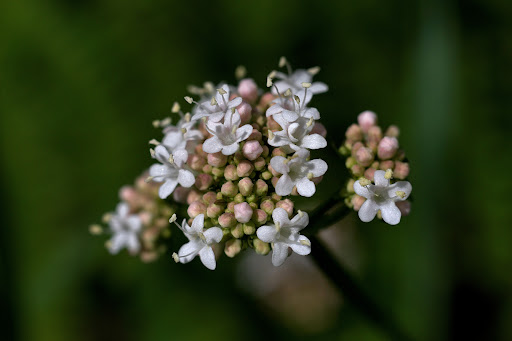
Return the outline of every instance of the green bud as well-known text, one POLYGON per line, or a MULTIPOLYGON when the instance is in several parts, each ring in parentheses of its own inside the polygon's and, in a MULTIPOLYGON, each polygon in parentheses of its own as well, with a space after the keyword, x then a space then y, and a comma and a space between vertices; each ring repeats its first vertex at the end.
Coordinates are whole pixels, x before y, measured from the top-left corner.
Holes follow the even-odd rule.
POLYGON ((231 229, 231 233, 234 238, 242 238, 244 234, 243 225, 244 224, 239 223, 231 229))
POLYGON ((231 258, 235 257, 241 250, 242 248, 242 241, 239 239, 229 239, 225 244, 225 246, 224 251, 227 256, 231 258))
POLYGON ((255 252, 261 255, 267 255, 270 251, 270 247, 269 243, 264 242, 257 238, 254 238, 253 242, 253 246, 255 250, 255 252))
POLYGON ((248 222, 243 224, 243 230, 244 234, 249 235, 250 235, 254 234, 256 230, 255 225, 253 222, 248 222))

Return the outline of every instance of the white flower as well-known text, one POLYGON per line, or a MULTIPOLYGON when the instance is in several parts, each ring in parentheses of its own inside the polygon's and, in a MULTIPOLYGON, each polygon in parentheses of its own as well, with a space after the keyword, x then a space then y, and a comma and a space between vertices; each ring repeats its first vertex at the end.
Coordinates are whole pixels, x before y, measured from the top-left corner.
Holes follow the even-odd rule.
POLYGON ((157 182, 164 182, 159 189, 159 196, 163 199, 167 198, 174 190, 178 184, 187 188, 192 186, 195 182, 195 178, 192 172, 183 168, 188 157, 187 151, 182 149, 174 151, 171 155, 163 145, 158 145, 154 151, 154 158, 158 160, 161 164, 154 164, 150 167, 149 174, 151 179, 157 182))
MULTIPOLYGON (((288 75, 281 72, 275 72, 275 78, 279 80, 274 82, 274 84, 281 93, 285 92, 289 87, 295 95, 303 89, 302 83, 311 83, 315 72, 309 70, 299 69, 294 72, 288 75)), ((325 83, 319 82, 314 82, 309 89, 312 94, 317 94, 322 93, 328 91, 328 87, 325 83)), ((276 92, 274 88, 272 93, 276 92)))
POLYGON ((277 194, 283 196, 289 195, 292 191, 294 186, 297 186, 297 191, 301 196, 310 197, 315 193, 316 189, 315 184, 310 180, 314 177, 322 176, 327 171, 328 167, 326 162, 320 159, 306 161, 310 154, 308 150, 300 149, 290 160, 281 156, 276 156, 272 158, 270 162, 273 169, 282 174, 275 187, 277 194))
POLYGON ((381 170, 377 170, 374 175, 375 186, 366 179, 361 185, 361 180, 356 181, 354 185, 354 189, 357 194, 367 199, 361 207, 358 213, 360 219, 364 222, 372 221, 379 210, 381 211, 383 220, 390 225, 395 225, 399 223, 401 218, 401 213, 395 204, 396 201, 405 201, 412 191, 412 187, 410 183, 406 181, 400 181, 391 185, 389 180, 390 176, 386 176, 386 172, 381 170))
POLYGON ((271 133, 270 132, 268 142, 271 146, 278 147, 290 146, 291 150, 297 151, 300 149, 319 149, 327 146, 327 142, 325 138, 318 134, 310 134, 314 125, 314 118, 299 117, 297 120, 291 123, 286 120, 283 114, 276 114, 272 116, 276 122, 283 128, 283 130, 271 133))
POLYGON ((284 119, 288 122, 292 122, 296 121, 300 117, 310 119, 311 117, 316 120, 320 119, 319 111, 315 108, 309 108, 306 106, 308 102, 307 99, 307 88, 305 91, 301 93, 303 97, 297 96, 298 102, 294 96, 286 97, 279 97, 273 101, 274 105, 273 105, 267 109, 266 114, 267 117, 272 116, 277 114, 281 114, 284 119))
MULTIPOLYGON (((194 218, 191 226, 188 225, 186 219, 183 220, 182 226, 176 224, 183 232, 189 240, 189 242, 183 245, 178 252, 178 254, 172 254, 176 262, 187 263, 194 259, 199 254, 201 261, 208 269, 213 270, 216 268, 216 262, 214 253, 211 245, 214 243, 218 243, 222 240, 223 234, 222 230, 218 227, 211 227, 205 230, 204 227, 204 214, 200 214, 194 218)), ((175 214, 170 220, 172 223, 175 219, 175 214)))
POLYGON ((226 115, 223 123, 214 122, 209 120, 206 126, 207 130, 214 136, 206 140, 203 144, 203 151, 207 153, 212 153, 221 152, 225 155, 233 155, 239 148, 239 143, 249 137, 252 132, 253 128, 249 123, 239 128, 241 121, 240 114, 233 108, 230 113, 226 115))
POLYGON ((291 220, 289 220, 287 212, 282 208, 275 208, 272 214, 274 224, 262 226, 257 230, 257 235, 260 240, 268 243, 272 243, 273 254, 272 255, 272 262, 274 266, 279 266, 283 264, 288 255, 288 246, 296 253, 300 255, 308 255, 311 251, 311 244, 308 238, 298 233, 309 224, 309 219, 308 214, 301 211, 291 220))
POLYGON ((165 127, 163 131, 165 135, 162 141, 162 143, 171 153, 176 150, 185 149, 189 152, 192 152, 195 146, 194 142, 198 142, 204 138, 202 133, 198 130, 193 128, 196 122, 190 121, 190 115, 188 114, 178 122, 176 126, 168 125, 170 126, 165 127))
POLYGON ((194 116, 192 118, 193 121, 200 119, 207 116, 209 121, 220 122, 231 109, 238 107, 242 102, 242 97, 237 97, 229 101, 230 93, 230 89, 228 85, 224 85, 219 89, 218 89, 216 94, 211 101, 205 101, 197 105, 194 116))
POLYGON ((128 214, 130 209, 128 203, 122 202, 117 205, 116 212, 109 220, 109 225, 113 235, 110 240, 109 251, 113 254, 117 254, 124 246, 128 249, 130 253, 137 253, 141 247, 137 236, 141 229, 142 223, 139 217, 140 216, 128 214))

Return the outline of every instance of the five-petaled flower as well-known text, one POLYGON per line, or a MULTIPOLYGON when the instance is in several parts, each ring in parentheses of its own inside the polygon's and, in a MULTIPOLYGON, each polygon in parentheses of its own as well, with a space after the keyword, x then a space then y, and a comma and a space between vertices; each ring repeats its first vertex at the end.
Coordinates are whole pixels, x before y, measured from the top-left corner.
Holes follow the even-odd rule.
POLYGON ((138 215, 129 214, 130 210, 128 203, 122 202, 117 205, 115 214, 110 217, 109 222, 110 229, 113 234, 109 244, 109 251, 113 254, 117 254, 124 246, 128 249, 130 253, 135 253, 139 251, 140 247, 138 236, 142 226, 142 223, 138 215))
MULTIPOLYGON (((287 75, 281 72, 276 72, 275 77, 279 81, 275 81, 274 84, 281 94, 290 88, 294 94, 295 94, 303 90, 302 83, 311 83, 314 75, 318 72, 319 69, 314 68, 308 70, 302 69, 298 69, 291 73, 287 75)), ((325 83, 319 82, 313 82, 311 85, 310 90, 312 94, 317 94, 322 93, 328 91, 328 87, 325 83)))
POLYGON ((207 153, 212 153, 221 152, 225 155, 231 155, 238 151, 240 142, 248 138, 252 132, 253 128, 249 123, 239 128, 241 121, 240 115, 237 110, 233 108, 231 112, 226 115, 223 123, 216 122, 209 120, 206 125, 207 129, 213 136, 205 141, 203 145, 203 151, 207 153))
POLYGON ((210 101, 206 101, 199 103, 196 109, 196 113, 193 115, 192 120, 195 121, 200 119, 206 116, 210 122, 220 122, 225 116, 228 113, 233 109, 239 106, 242 102, 242 97, 235 97, 230 102, 230 90, 228 85, 224 85, 218 89, 216 95, 210 101))

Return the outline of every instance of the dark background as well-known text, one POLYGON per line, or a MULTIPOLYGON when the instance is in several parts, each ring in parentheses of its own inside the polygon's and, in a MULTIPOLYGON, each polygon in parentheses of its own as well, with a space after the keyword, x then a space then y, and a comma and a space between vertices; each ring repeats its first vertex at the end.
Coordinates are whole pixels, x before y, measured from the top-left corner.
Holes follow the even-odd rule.
POLYGON ((356 226, 364 261, 357 270, 364 287, 414 340, 512 340, 511 170, 512 76, 512 9, 509 1, 376 1, 214 1, 202 3, 167 1, 119 1, 18 0, 0 3, 0 162, 1 208, 0 253, 1 339, 42 340, 162 340, 312 338, 355 340, 386 340, 385 336, 348 304, 339 311, 338 322, 318 335, 302 333, 300 329, 285 328, 278 318, 269 318, 265 308, 236 288, 234 281, 236 260, 221 260, 217 271, 209 273, 197 261, 187 266, 177 266, 168 257, 147 266, 123 253, 113 258, 104 249, 102 240, 88 235, 88 224, 98 222, 103 212, 115 208, 118 187, 130 183, 150 163, 147 141, 158 136, 150 121, 168 115, 173 101, 182 99, 187 85, 222 80, 234 82, 234 67, 243 63, 261 86, 281 55, 286 55, 294 67, 322 66, 322 72, 316 77, 330 85, 330 92, 315 99, 330 134, 340 143, 342 134, 360 111, 374 109, 384 125, 395 123, 402 127, 400 141, 411 161, 414 202, 412 215, 393 228, 377 222, 356 226))

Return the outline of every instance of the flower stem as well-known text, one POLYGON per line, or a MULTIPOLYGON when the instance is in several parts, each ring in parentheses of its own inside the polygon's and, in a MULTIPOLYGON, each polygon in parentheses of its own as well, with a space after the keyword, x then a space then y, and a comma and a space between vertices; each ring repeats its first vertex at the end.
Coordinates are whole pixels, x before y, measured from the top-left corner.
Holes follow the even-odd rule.
POLYGON ((342 292, 344 298, 349 302, 361 313, 378 326, 389 335, 391 340, 410 340, 398 327, 387 312, 383 311, 364 291, 356 279, 352 275, 343 265, 339 263, 333 255, 319 238, 315 236, 310 236, 311 243, 316 246, 311 254, 315 262, 318 266, 335 286, 342 292))

